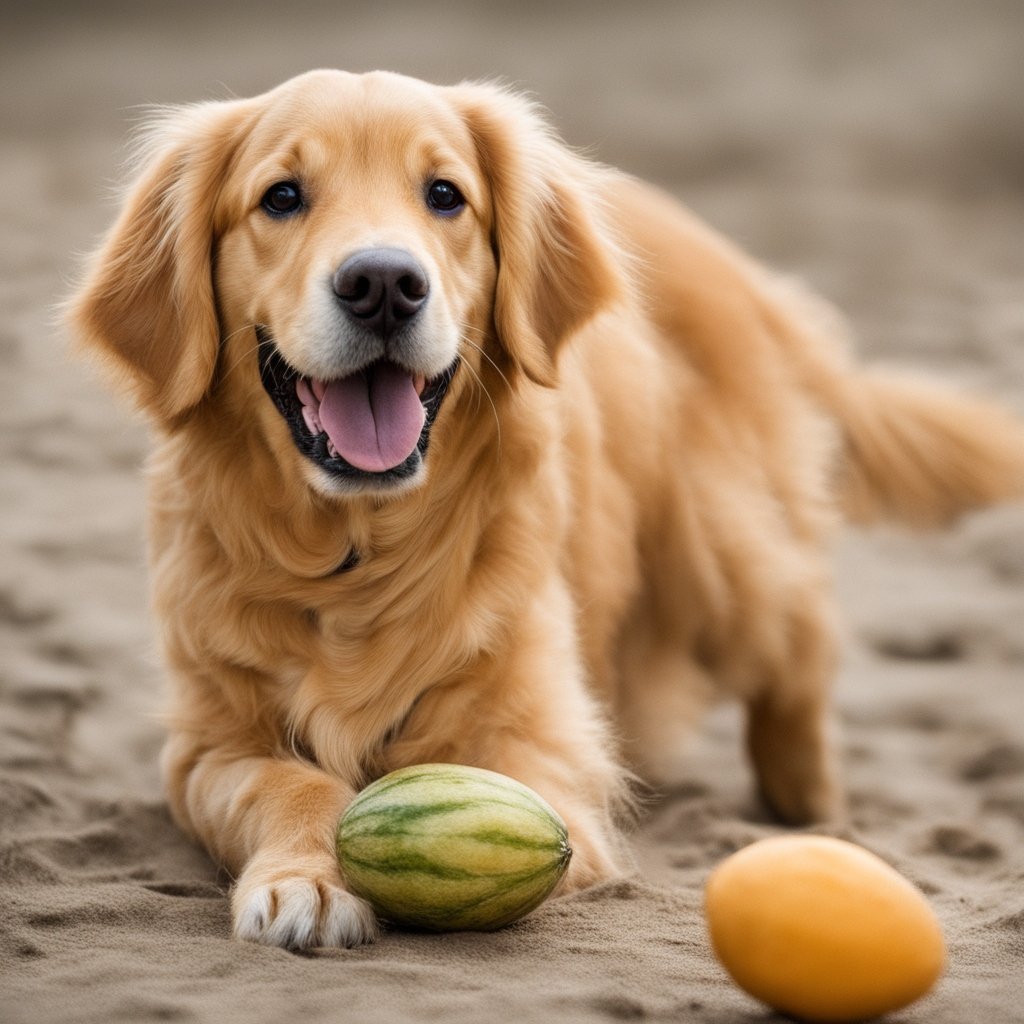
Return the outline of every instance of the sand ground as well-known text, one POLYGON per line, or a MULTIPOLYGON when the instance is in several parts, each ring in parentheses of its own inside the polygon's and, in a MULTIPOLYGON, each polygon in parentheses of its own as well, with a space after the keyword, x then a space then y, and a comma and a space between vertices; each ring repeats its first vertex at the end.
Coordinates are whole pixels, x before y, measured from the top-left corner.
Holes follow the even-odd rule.
MULTIPOLYGON (((732 709, 714 715, 681 760, 679 785, 652 803, 635 836, 639 870, 630 880, 546 905, 519 925, 493 935, 430 936, 388 932, 375 947, 297 955, 231 941, 224 879, 169 823, 156 772, 162 685, 146 603, 140 468, 147 446, 146 428, 69 358, 52 307, 67 291, 80 255, 109 221, 126 131, 140 105, 253 93, 309 67, 389 68, 439 81, 498 76, 540 97, 569 142, 665 186, 766 261, 803 276, 848 312, 864 355, 922 369, 961 385, 986 390, 1024 413, 1024 5, 1014 2, 781 2, 352 4, 299 2, 291 4, 37 4, 5 22, 0 38, 0 475, 0 652, 0 1022, 379 1021, 760 1021, 765 1011, 728 983, 709 953, 700 914, 702 881, 721 856, 777 829, 753 803, 732 709)), ((881 854, 928 892, 949 936, 950 971, 932 996, 893 1019, 934 1024, 1024 1021, 1024 508, 981 513, 947 534, 920 538, 893 531, 847 535, 837 551, 837 582, 849 630, 836 707, 853 815, 846 834, 881 854)))

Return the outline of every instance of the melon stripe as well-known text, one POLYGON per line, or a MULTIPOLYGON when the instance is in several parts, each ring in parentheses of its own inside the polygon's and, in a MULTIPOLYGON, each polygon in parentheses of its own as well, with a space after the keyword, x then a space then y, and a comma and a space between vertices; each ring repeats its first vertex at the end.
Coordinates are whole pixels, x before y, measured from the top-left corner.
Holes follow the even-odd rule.
MULTIPOLYGON (((525 839, 503 833, 492 831, 466 832, 456 832, 446 833, 446 838, 453 840, 462 840, 517 850, 530 850, 543 851, 551 849, 551 841, 525 839)), ((349 840, 356 838, 403 838, 404 834, 383 825, 379 828, 354 830, 346 834, 349 840)))
MULTIPOLYGON (((512 920, 539 905, 554 886, 549 884, 537 894, 532 888, 527 902, 519 897, 520 891, 535 882, 537 874, 523 879, 506 889, 448 908, 441 912, 433 911, 431 915, 436 926, 446 924, 454 921, 470 912, 487 913, 487 908, 501 902, 502 906, 512 908, 512 920)), ((509 921, 503 919, 497 924, 493 924, 487 927, 497 927, 509 921)))
MULTIPOLYGON (((460 810, 471 809, 479 802, 475 800, 463 800, 461 801, 448 801, 430 806, 403 805, 395 804, 366 811, 362 814, 347 815, 348 827, 354 830, 365 823, 376 818, 380 820, 379 829, 399 834, 407 824, 424 819, 460 810)), ((538 812, 528 811, 521 804, 500 800, 490 800, 490 805, 507 807, 519 813, 528 813, 545 823, 551 822, 550 815, 545 815, 538 812)))
POLYGON ((417 873, 444 879, 497 879, 518 881, 533 877, 542 872, 548 870, 548 866, 519 871, 478 873, 466 868, 444 867, 424 856, 410 852, 406 852, 367 860, 352 856, 346 857, 346 864, 361 867, 370 872, 392 875, 397 872, 417 873))
MULTIPOLYGON (((351 828, 369 818, 377 816, 384 820, 389 819, 397 820, 403 815, 408 814, 408 818, 403 819, 403 823, 416 820, 417 817, 428 817, 434 814, 448 813, 463 809, 471 809, 479 804, 481 796, 477 794, 470 798, 461 800, 447 800, 431 807, 424 807, 397 802, 380 804, 364 810, 362 804, 351 803, 345 815, 351 828)), ((553 811, 548 811, 544 808, 529 808, 520 803, 489 797, 488 804, 507 807, 520 814, 525 814, 550 827, 553 822, 558 820, 553 811)))
MULTIPOLYGON (((452 909, 443 916, 445 920, 449 920, 472 909, 482 910, 495 901, 504 900, 511 904, 517 891, 536 879, 542 872, 538 871, 522 879, 510 889, 506 889, 479 900, 468 902, 452 909)), ((538 896, 532 897, 532 909, 541 902, 554 887, 554 882, 538 896)))
POLYGON ((520 917, 540 904, 554 887, 558 880, 558 874, 552 880, 548 866, 505 881, 499 891, 486 893, 477 897, 439 909, 433 906, 428 907, 430 920, 418 919, 417 908, 409 907, 399 914, 384 912, 384 916, 403 922, 436 928, 457 920, 471 910, 486 915, 488 907, 500 901, 510 909, 507 916, 483 926, 464 923, 459 923, 460 928, 483 927, 487 929, 498 927, 520 917), (535 882, 543 875, 547 875, 550 880, 539 889, 535 882), (529 891, 524 899, 518 894, 528 887, 529 891))

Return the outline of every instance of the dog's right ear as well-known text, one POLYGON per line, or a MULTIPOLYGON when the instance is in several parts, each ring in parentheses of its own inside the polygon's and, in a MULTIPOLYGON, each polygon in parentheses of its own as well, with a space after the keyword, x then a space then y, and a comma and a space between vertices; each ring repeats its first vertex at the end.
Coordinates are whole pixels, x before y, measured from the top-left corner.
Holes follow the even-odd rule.
POLYGON ((498 271, 494 302, 495 329, 514 366, 536 383, 551 387, 557 379, 556 359, 563 344, 583 323, 621 298, 627 292, 619 261, 619 249, 603 218, 595 166, 570 151, 554 134, 528 101, 497 86, 466 83, 448 90, 454 104, 462 116, 475 143, 480 166, 489 187, 493 219, 492 246, 498 271))
POLYGON ((212 381, 219 350, 219 326, 214 297, 211 259, 217 230, 215 205, 221 182, 248 125, 252 108, 245 101, 203 103, 162 112, 146 126, 139 149, 140 171, 108 236, 91 260, 84 281, 68 305, 68 321, 80 342, 110 367, 147 413, 162 422, 170 422, 200 402, 212 381))

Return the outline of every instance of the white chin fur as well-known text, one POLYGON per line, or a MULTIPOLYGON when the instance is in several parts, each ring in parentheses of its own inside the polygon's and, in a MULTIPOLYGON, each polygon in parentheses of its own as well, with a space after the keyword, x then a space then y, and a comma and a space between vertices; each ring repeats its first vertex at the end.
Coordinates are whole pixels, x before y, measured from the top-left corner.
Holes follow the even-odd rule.
POLYGON ((410 475, 399 480, 389 479, 378 482, 371 476, 351 479, 331 474, 304 459, 303 471, 307 484, 318 493, 329 498, 342 498, 359 495, 378 495, 382 497, 398 496, 419 487, 426 481, 427 470, 423 457, 419 456, 420 462, 416 471, 410 475))

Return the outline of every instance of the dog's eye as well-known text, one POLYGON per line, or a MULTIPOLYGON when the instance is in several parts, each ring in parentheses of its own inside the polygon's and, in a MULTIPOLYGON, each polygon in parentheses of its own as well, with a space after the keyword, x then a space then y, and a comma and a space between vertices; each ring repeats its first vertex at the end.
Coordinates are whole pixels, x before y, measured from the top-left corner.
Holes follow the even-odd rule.
POLYGON ((450 182, 445 180, 437 180, 431 183, 427 191, 427 203, 434 210, 442 214, 455 214, 465 205, 465 200, 458 188, 450 182))
POLYGON ((302 205, 302 198, 299 188, 294 182, 284 181, 273 184, 265 193, 261 201, 262 208, 268 213, 275 216, 281 216, 296 212, 302 205))

